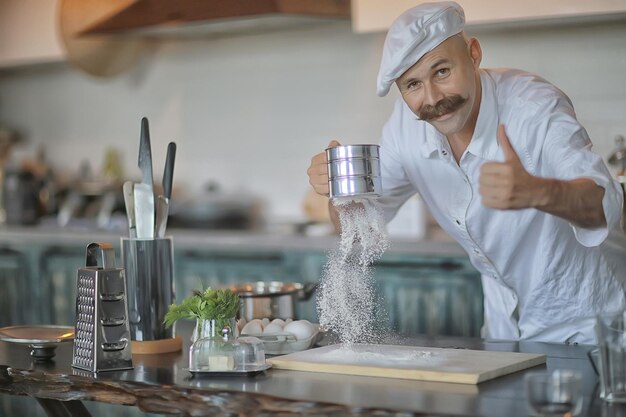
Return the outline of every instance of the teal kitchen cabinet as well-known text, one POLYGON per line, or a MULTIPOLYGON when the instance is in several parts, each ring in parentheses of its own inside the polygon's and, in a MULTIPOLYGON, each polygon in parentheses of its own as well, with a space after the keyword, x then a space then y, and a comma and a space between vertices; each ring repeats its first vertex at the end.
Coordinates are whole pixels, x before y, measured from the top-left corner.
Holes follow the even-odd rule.
MULTIPOLYGON (((423 242, 422 247, 415 250, 389 251, 374 265, 374 281, 380 305, 379 310, 386 313, 385 326, 404 336, 422 334, 464 336, 478 336, 483 322, 483 302, 480 275, 471 266, 466 256, 457 252, 431 256, 428 242, 423 242)), ((96 239, 92 236, 72 238, 69 234, 65 238, 16 236, 10 238, 0 235, 0 283, 4 291, 0 291, 0 319, 3 326, 19 324, 47 324, 74 325, 77 270, 85 265, 85 247, 89 241, 111 241, 116 249, 117 264, 121 265, 118 238, 109 236, 96 239)), ((177 238, 174 256, 174 283, 176 300, 180 301, 194 290, 210 286, 216 288, 244 282, 268 281, 296 282, 304 284, 318 284, 328 259, 325 247, 333 247, 333 242, 290 238, 268 244, 261 239, 249 240, 243 236, 241 244, 220 244, 217 238, 211 240, 186 242, 183 237, 177 238)), ((296 306, 297 317, 319 323, 315 292, 308 300, 298 302, 296 306)))
MULTIPOLYGON (((3 316, 2 325, 35 324, 75 325, 76 280, 78 269, 85 266, 85 252, 87 243, 69 244, 57 244, 50 241, 38 241, 40 242, 16 243, 7 244, 0 252, 0 281, 9 291, 0 292, 0 311, 11 310, 10 316, 3 316), (3 303, 5 296, 8 301, 3 303)), ((119 255, 116 260, 120 265, 119 255)))
POLYGON ((235 251, 187 250, 183 249, 175 253, 175 273, 176 299, 181 300, 191 294, 193 290, 209 287, 216 288, 239 283, 263 281, 282 281, 289 276, 285 262, 285 255, 279 251, 266 252, 262 251, 235 251))
POLYGON ((5 247, 0 250, 0 284, 4 290, 0 292, 0 322, 3 326, 23 324, 43 324, 74 325, 74 301, 76 289, 76 273, 79 266, 84 265, 84 249, 76 246, 48 246, 44 243, 24 245, 13 245, 9 248, 5 247))
MULTIPOLYGON (((304 285, 319 284, 327 261, 327 254, 313 251, 303 251, 301 252, 294 252, 290 253, 291 258, 291 262, 294 266, 295 271, 292 276, 291 281, 298 282, 304 285)), ((314 323, 318 323, 319 321, 317 310, 316 298, 318 294, 317 290, 312 293, 308 299, 299 301, 296 307, 296 312, 299 319, 306 319, 314 323)))
MULTIPOLYGON (((373 265, 373 283, 379 305, 374 307, 380 325, 384 325, 398 335, 409 337, 420 334, 461 336, 479 336, 483 321, 483 297, 480 276, 465 257, 456 255, 447 257, 430 256, 426 255, 387 253, 373 265)), ((301 274, 303 282, 314 282, 322 276, 327 259, 326 253, 302 253, 301 274)), ((303 315, 318 321, 314 298, 303 306, 303 315)))
MULTIPOLYGON (((319 271, 323 265, 323 259, 307 252, 275 251, 254 251, 249 249, 238 251, 230 249, 230 251, 190 250, 182 250, 176 253, 175 258, 176 280, 175 288, 177 300, 181 300, 197 289, 209 287, 218 288, 235 284, 273 281, 306 283, 318 281, 320 275, 319 271)), ((307 300, 296 304, 296 313, 298 318, 316 322, 317 318, 314 295, 307 300)))
POLYGON ((44 292, 41 296, 41 304, 42 317, 47 317, 50 323, 60 325, 67 325, 71 326, 75 324, 75 314, 76 282, 78 269, 85 266, 85 247, 50 246, 42 251, 39 263, 40 279, 40 287, 44 292))
POLYGON ((5 247, 0 247, 0 288, 3 288, 0 292, 0 327, 25 323, 27 318, 25 313, 27 309, 31 307, 35 297, 28 297, 29 286, 27 285, 28 271, 28 263, 24 254, 17 250, 5 247))
POLYGON ((378 289, 383 298, 390 326, 400 335, 409 337, 419 334, 461 336, 479 336, 483 321, 483 297, 480 276, 464 258, 449 258, 407 257, 404 259, 382 260, 375 265, 375 276, 378 289))

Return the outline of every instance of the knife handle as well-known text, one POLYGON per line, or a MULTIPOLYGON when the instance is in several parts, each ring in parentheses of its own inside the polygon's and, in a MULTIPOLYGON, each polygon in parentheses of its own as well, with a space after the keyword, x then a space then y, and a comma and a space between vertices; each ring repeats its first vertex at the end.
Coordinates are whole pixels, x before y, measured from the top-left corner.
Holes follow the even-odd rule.
POLYGON ((136 238, 135 210, 134 205, 134 184, 130 181, 126 181, 123 185, 123 192, 128 222, 129 230, 129 238, 136 238))
POLYGON ((171 142, 168 144, 166 160, 163 178, 163 194, 165 198, 169 200, 171 198, 173 177, 174 164, 175 160, 176 152, 176 142, 171 142))

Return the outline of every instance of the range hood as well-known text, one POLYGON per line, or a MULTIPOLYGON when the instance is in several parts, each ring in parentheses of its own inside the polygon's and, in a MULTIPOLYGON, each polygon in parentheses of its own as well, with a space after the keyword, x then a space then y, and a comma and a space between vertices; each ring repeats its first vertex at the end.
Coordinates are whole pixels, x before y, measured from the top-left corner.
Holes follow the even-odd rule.
POLYGON ((68 61, 76 68, 92 76, 105 77, 116 75, 128 69, 138 61, 145 50, 144 45, 147 40, 154 37, 179 38, 240 33, 251 33, 273 30, 277 28, 299 28, 332 18, 349 20, 351 0, 59 0, 58 30, 68 61))
POLYGON ((289 15, 294 16, 305 16, 350 18, 350 0, 129 0, 121 1, 117 0, 118 6, 114 9, 93 20, 79 31, 78 35, 117 34, 132 32, 148 28, 177 26, 187 23, 209 23, 213 21, 236 20, 242 18, 289 15))

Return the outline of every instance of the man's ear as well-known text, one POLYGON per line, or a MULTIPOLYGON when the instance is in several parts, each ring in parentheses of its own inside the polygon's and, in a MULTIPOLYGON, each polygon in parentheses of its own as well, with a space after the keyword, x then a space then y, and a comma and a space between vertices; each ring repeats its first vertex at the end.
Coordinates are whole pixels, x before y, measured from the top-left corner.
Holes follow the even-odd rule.
POLYGON ((473 62, 475 69, 479 69, 482 58, 482 50, 479 41, 475 38, 471 38, 468 43, 469 50, 470 56, 473 62))

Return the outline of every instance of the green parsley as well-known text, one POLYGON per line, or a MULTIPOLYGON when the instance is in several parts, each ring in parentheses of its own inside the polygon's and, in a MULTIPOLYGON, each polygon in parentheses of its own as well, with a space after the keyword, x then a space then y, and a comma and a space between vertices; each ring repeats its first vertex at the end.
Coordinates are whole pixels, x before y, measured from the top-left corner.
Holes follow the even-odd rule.
POLYGON ((169 329, 178 319, 213 319, 222 322, 235 317, 239 311, 240 306, 239 297, 237 293, 229 289, 215 289, 208 288, 203 291, 194 291, 193 295, 186 298, 178 305, 174 304, 170 305, 164 319, 165 326, 169 329))

